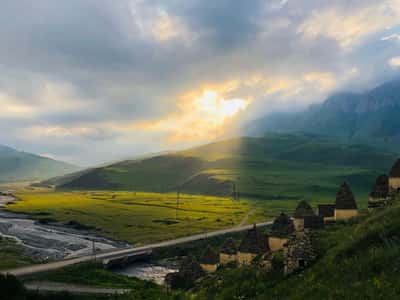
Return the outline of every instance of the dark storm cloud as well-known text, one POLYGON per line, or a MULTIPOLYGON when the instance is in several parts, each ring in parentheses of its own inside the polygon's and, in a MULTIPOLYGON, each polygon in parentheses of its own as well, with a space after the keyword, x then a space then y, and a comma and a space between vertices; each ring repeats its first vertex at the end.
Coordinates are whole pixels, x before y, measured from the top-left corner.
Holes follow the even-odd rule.
MULTIPOLYGON (((177 101, 180 96, 207 83, 220 83, 232 79, 245 79, 256 74, 264 74, 272 84, 276 77, 290 82, 311 72, 328 73, 340 83, 336 88, 352 86, 352 82, 363 82, 361 89, 374 81, 396 75, 388 66, 387 60, 398 53, 399 47, 393 42, 380 40, 391 20, 384 22, 393 13, 389 8, 396 6, 398 0, 386 0, 379 4, 371 0, 349 2, 344 0, 329 2, 320 0, 310 1, 259 0, 249 1, 218 0, 214 1, 190 0, 157 1, 123 0, 80 0, 56 1, 5 0, 0 3, 0 104, 7 107, 0 116, 0 125, 9 131, 1 136, 6 143, 20 145, 31 128, 51 127, 50 133, 61 132, 59 137, 43 135, 39 144, 49 152, 60 153, 61 144, 88 153, 87 149, 101 142, 102 151, 79 159, 75 150, 72 159, 98 161, 111 149, 117 154, 140 151, 159 147, 158 139, 137 131, 123 133, 121 128, 131 121, 161 118, 177 110, 177 101), (355 26, 358 36, 343 36, 340 28, 326 26, 315 32, 309 32, 314 18, 326 13, 327 18, 337 18, 328 24, 336 25, 346 22, 346 26, 355 26), (351 68, 358 68, 362 78, 343 79, 351 68), (120 150, 116 150, 115 143, 119 137, 120 150), (311 22, 309 28, 302 25, 307 22, 311 22), (372 37, 366 34, 370 31, 375 33, 372 37), (345 49, 350 40, 355 42, 345 49), (382 11, 382 19, 376 16, 382 11)), ((245 91, 256 99, 249 110, 260 113, 269 101, 286 106, 288 101, 282 101, 283 93, 270 96, 245 91)), ((312 89, 296 95, 308 104, 320 95, 312 89)))
POLYGON ((265 11, 265 1, 260 0, 248 1, 231 1, 227 0, 213 1, 191 1, 184 1, 183 6, 177 6, 176 10, 186 21, 192 30, 199 33, 206 42, 215 47, 226 49, 242 45, 250 40, 255 38, 260 30, 259 22, 265 11))

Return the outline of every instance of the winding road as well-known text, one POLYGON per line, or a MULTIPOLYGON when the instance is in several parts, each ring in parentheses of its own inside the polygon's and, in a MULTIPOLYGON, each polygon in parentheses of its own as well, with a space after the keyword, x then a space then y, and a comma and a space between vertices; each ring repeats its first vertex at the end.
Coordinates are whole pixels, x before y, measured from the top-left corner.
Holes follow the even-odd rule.
POLYGON ((109 295, 124 294, 130 292, 130 289, 125 289, 105 288, 90 286, 71 284, 43 281, 45 282, 33 282, 25 283, 24 285, 27 290, 35 291, 43 293, 52 292, 67 292, 77 294, 102 294, 109 295))
MULTIPOLYGON (((111 251, 106 253, 98 253, 95 255, 89 255, 71 259, 67 259, 60 261, 24 267, 2 271, 0 273, 5 274, 10 274, 19 277, 28 276, 51 271, 55 270, 80 263, 93 261, 110 259, 123 256, 124 255, 131 256, 136 254, 134 253, 143 253, 143 251, 150 251, 155 249, 164 248, 195 241, 237 232, 245 231, 252 228, 254 225, 240 225, 235 227, 184 237, 151 244, 138 247, 133 247, 120 250, 111 251)), ((264 222, 256 224, 259 227, 264 227, 272 224, 272 222, 264 222)))

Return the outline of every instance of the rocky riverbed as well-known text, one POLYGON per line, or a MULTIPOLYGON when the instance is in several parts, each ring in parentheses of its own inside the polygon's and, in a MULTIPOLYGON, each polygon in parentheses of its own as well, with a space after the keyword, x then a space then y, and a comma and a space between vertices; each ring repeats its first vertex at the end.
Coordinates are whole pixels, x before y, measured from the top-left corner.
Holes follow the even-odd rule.
POLYGON ((164 282, 165 276, 169 273, 178 271, 178 266, 176 261, 170 260, 161 260, 154 262, 140 262, 120 268, 114 269, 113 271, 118 274, 124 275, 129 277, 133 277, 145 280, 150 280, 155 282, 158 284, 163 284, 164 282))
MULTIPOLYGON (((5 209, 6 205, 18 201, 12 194, 0 194, 0 236, 10 237, 16 240, 25 249, 23 253, 40 261, 53 260, 58 260, 86 255, 93 253, 93 242, 97 253, 128 247, 127 243, 110 240, 99 236, 88 230, 79 230, 66 226, 43 224, 31 219, 30 215, 10 212, 5 209)), ((174 260, 162 260, 153 262, 139 262, 120 268, 112 270, 116 273, 145 280, 150 280, 162 285, 166 275, 171 272, 177 272, 178 266, 174 260)))
MULTIPOLYGON (((85 255, 93 253, 93 248, 98 252, 108 251, 119 248, 124 248, 130 246, 129 244, 110 240, 99 236, 89 231, 72 229, 66 226, 44 225, 30 219, 29 215, 11 213, 0 207, 0 235, 13 238, 24 247, 25 254, 39 260, 57 260, 85 255)), ((0 195, 0 206, 17 200, 11 195, 0 195)))
POLYGON ((5 207, 7 204, 12 203, 16 201, 15 197, 9 194, 0 193, 0 208, 5 207))

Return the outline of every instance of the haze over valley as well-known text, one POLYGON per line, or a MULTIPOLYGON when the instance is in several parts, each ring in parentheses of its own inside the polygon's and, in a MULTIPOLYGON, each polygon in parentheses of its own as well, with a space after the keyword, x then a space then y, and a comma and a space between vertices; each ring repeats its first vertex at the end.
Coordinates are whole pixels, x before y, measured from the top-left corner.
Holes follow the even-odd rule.
POLYGON ((127 0, 12 1, 3 0, 0 6, 0 299, 15 300, 138 300, 143 300, 386 299, 398 299, 400 282, 400 0, 324 0, 214 1, 188 0, 161 1, 127 0))

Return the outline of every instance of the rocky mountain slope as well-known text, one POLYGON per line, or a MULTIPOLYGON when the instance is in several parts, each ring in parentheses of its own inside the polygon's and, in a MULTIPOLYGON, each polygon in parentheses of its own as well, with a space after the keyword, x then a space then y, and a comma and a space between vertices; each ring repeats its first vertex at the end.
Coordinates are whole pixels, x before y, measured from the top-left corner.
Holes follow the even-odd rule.
POLYGON ((400 80, 388 82, 369 91, 361 94, 351 93, 340 93, 333 95, 327 99, 321 104, 312 106, 304 112, 288 114, 283 113, 270 115, 253 122, 246 127, 247 133, 258 135, 269 131, 282 132, 305 132, 338 137, 352 141, 360 141, 377 144, 400 146, 400 80))

